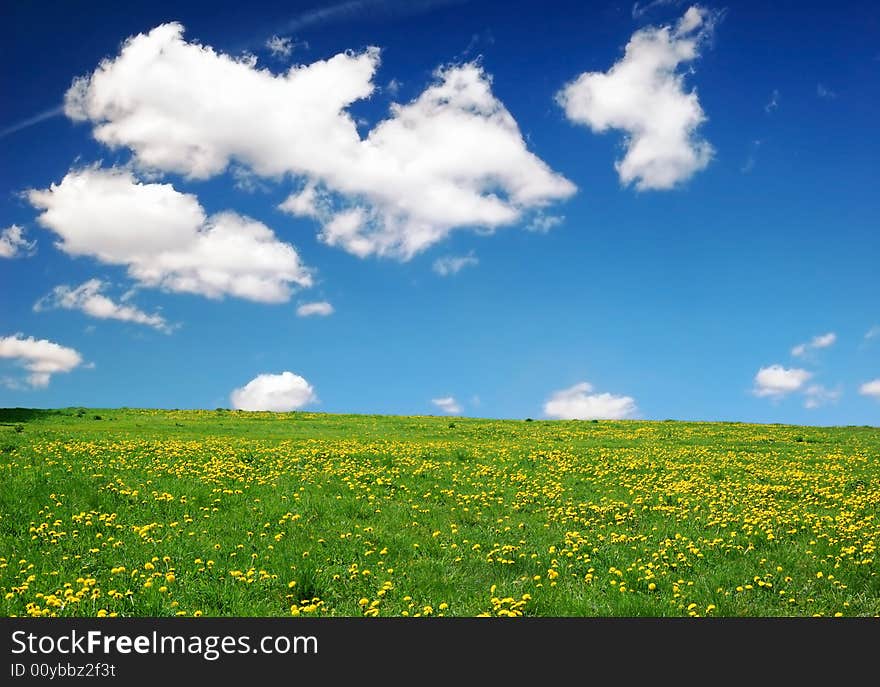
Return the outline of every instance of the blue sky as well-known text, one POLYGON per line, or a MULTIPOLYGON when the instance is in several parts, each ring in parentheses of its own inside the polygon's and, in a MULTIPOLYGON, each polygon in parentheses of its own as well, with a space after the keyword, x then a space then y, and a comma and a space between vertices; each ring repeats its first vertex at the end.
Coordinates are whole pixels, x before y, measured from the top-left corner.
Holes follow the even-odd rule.
POLYGON ((301 408, 331 412, 467 415, 485 417, 610 417, 877 425, 880 420, 880 259, 877 110, 880 103, 880 10, 871 3, 571 3, 357 0, 350 2, 176 3, 6 3, 0 36, 3 57, 0 142, 0 406, 54 407, 301 408))

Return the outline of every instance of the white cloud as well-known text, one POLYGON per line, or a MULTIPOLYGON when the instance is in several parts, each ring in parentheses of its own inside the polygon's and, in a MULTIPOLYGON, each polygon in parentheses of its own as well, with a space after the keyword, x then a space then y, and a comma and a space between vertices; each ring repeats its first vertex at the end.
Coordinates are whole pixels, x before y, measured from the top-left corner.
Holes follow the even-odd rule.
POLYGON ((0 130, 0 139, 24 129, 63 114, 63 107, 59 105, 40 112, 36 114, 19 121, 0 130))
POLYGON ((61 182, 45 190, 32 190, 27 194, 31 204, 43 211, 38 222, 60 236, 58 248, 71 255, 87 255, 109 264, 127 265, 130 276, 141 285, 217 298, 227 295, 261 302, 283 302, 288 300, 293 286, 307 287, 312 284, 311 272, 302 264, 294 246, 279 241, 270 228, 257 221, 228 211, 208 217, 195 196, 178 192, 169 184, 140 183, 127 170, 91 168, 69 171, 61 182))
POLYGON ((457 414, 461 412, 462 408, 458 403, 454 397, 449 396, 449 397, 436 398, 431 400, 432 403, 444 412, 450 414, 457 414))
POLYGON ((652 0, 648 2, 635 2, 632 8, 632 17, 635 19, 639 19, 647 13, 659 7, 674 5, 675 6, 679 5, 684 0, 652 0))
POLYGON ((828 389, 821 385, 815 384, 806 388, 804 392, 805 396, 804 407, 808 409, 815 409, 820 407, 829 403, 837 403, 842 395, 841 389, 828 389))
POLYGON ((294 46, 292 39, 288 37, 281 37, 274 35, 266 41, 266 46, 274 57, 279 58, 284 58, 288 57, 292 54, 294 46))
POLYGON ((771 94, 770 98, 764 108, 765 112, 769 114, 778 109, 779 103, 780 94, 778 89, 774 89, 771 94))
POLYGON ((207 178, 223 171, 233 158, 268 177, 311 171, 329 172, 359 142, 354 122, 343 109, 353 102, 369 96, 373 90, 372 78, 379 60, 378 49, 342 54, 306 66, 294 65, 281 76, 255 68, 251 61, 215 52, 212 48, 182 40, 183 26, 172 22, 126 40, 117 58, 104 60, 91 75, 77 79, 65 96, 66 114, 73 119, 94 122, 94 138, 112 147, 127 146, 134 151, 137 161, 148 168, 178 172, 194 178, 207 178))
POLYGON ((36 245, 36 241, 27 241, 24 237, 24 229, 18 225, 14 224, 4 229, 0 233, 0 258, 14 258, 28 255, 32 255, 35 251, 36 245))
POLYGON ((833 99, 837 97, 837 93, 831 90, 825 86, 821 83, 817 83, 817 96, 824 99, 833 99))
POLYGON ((448 255, 441 257, 435 260, 432 266, 433 271, 442 276, 447 276, 454 275, 463 269, 470 266, 476 266, 480 260, 471 253, 463 256, 448 255))
POLYGON ((880 378, 866 382, 859 387, 859 393, 863 395, 870 396, 880 400, 880 378))
POLYGON ((328 196, 317 188, 314 183, 307 183, 300 192, 290 194, 285 201, 278 205, 279 209, 297 217, 319 218, 333 214, 328 196))
POLYGON ((410 104, 392 106, 392 117, 376 125, 363 142, 355 160, 327 188, 360 198, 362 202, 324 220, 323 240, 362 257, 371 254, 407 259, 443 239, 455 228, 473 226, 492 229, 518 221, 527 209, 544 207, 549 201, 573 194, 574 186, 529 152, 514 120, 491 92, 489 79, 476 63, 438 70, 435 74, 437 81, 410 104))
POLYGON ((539 212, 533 218, 526 226, 526 230, 538 233, 547 233, 553 228, 562 224, 565 220, 565 216, 549 215, 539 212))
POLYGON ((816 336, 811 342, 811 346, 815 348, 824 348, 829 347, 835 343, 837 337, 834 332, 830 332, 823 335, 816 336))
POLYGON ((344 0, 334 3, 324 3, 313 9, 308 9, 298 14, 284 24, 284 32, 291 32, 346 20, 354 22, 365 16, 375 18, 377 14, 386 20, 401 16, 410 16, 427 12, 438 6, 461 4, 462 0, 344 0))
POLYGON ((591 393, 593 389, 592 385, 586 382, 581 382, 569 388, 554 392, 548 401, 544 404, 543 411, 546 416, 559 419, 621 419, 632 417, 638 410, 634 399, 628 396, 619 396, 608 393, 591 393))
POLYGON ((754 395, 761 397, 769 397, 780 398, 790 393, 800 390, 807 381, 812 377, 812 373, 806 370, 798 368, 786 368, 778 364, 774 364, 766 367, 760 368, 754 379, 754 395))
POLYGON ((837 338, 835 332, 830 332, 825 334, 815 336, 811 341, 794 346, 791 351, 791 354, 796 357, 802 357, 812 350, 827 348, 831 346, 835 343, 837 338))
POLYGON ((596 134, 617 128, 626 132, 624 157, 614 164, 624 186, 634 183, 639 190, 672 188, 706 167, 713 156, 713 147, 696 132, 706 118, 695 91, 685 92, 683 75, 677 72, 680 65, 692 62, 698 57, 700 47, 712 35, 717 14, 694 5, 688 9, 675 27, 648 27, 635 32, 626 47, 624 57, 605 72, 584 72, 557 94, 557 101, 564 109, 569 120, 590 127, 596 134))
POLYGON ((297 308, 297 315, 301 317, 316 316, 328 316, 334 313, 334 307, 329 302, 321 301, 301 304, 297 308))
POLYGON ((399 93, 402 83, 398 80, 396 78, 392 78, 386 85, 385 89, 390 95, 395 96, 399 93))
POLYGON ((280 374, 260 374, 243 387, 235 389, 231 394, 230 399, 233 408, 242 410, 257 411, 288 412, 302 407, 317 400, 314 388, 302 377, 291 372, 285 371, 280 374))
POLYGON ((528 151, 512 117, 491 94, 488 77, 473 63, 436 72, 437 82, 409 105, 393 105, 392 116, 375 127, 357 150, 356 155, 334 181, 325 180, 325 195, 334 192, 352 198, 356 204, 337 212, 317 210, 298 194, 284 203, 303 207, 298 214, 311 214, 323 221, 322 240, 364 258, 372 254, 406 259, 445 238, 454 228, 468 226, 496 227, 516 222, 527 208, 543 206, 552 199, 569 196, 575 188, 528 151))
POLYGON ((492 94, 490 79, 476 62, 437 69, 434 83, 408 105, 392 104, 390 115, 362 138, 347 108, 372 94, 380 52, 375 48, 346 53, 307 65, 295 65, 281 75, 258 69, 250 60, 237 59, 183 39, 180 24, 166 24, 127 40, 117 58, 104 60, 92 75, 76 80, 66 96, 66 112, 72 119, 93 121, 95 138, 112 147, 131 147, 140 166, 202 179, 221 173, 233 161, 251 168, 258 175, 279 180, 288 175, 302 178, 333 204, 327 208, 308 204, 307 198, 290 199, 281 206, 296 214, 317 217, 323 223, 322 240, 360 256, 377 255, 406 259, 440 240, 457 227, 480 227, 492 229, 519 221, 525 213, 571 195, 576 187, 529 151, 513 117, 492 94))
POLYGON ((160 314, 148 314, 133 306, 115 303, 101 292, 107 287, 105 283, 98 279, 90 279, 74 289, 66 284, 55 287, 51 293, 36 303, 33 310, 39 311, 49 308, 62 308, 72 310, 79 310, 92 317, 100 319, 112 319, 146 325, 169 334, 173 329, 160 314))
POLYGON ((759 149, 762 144, 762 140, 756 139, 750 143, 747 159, 739 170, 744 173, 749 173, 754 169, 757 159, 757 154, 759 149))
POLYGON ((68 372, 80 365, 83 361, 81 355, 75 350, 44 339, 38 340, 32 337, 25 338, 22 334, 0 338, 0 358, 13 359, 18 361, 30 374, 27 379, 28 383, 33 387, 46 387, 49 383, 52 374, 68 372))
POLYGON ((865 333, 864 338, 868 340, 875 338, 880 337, 880 325, 874 325, 865 333))
POLYGON ((235 165, 230 169, 233 182, 235 188, 246 193, 266 192, 270 189, 248 168, 235 165))
POLYGON ((332 246, 340 246, 349 252, 361 258, 366 257, 375 251, 375 244, 372 238, 363 233, 367 224, 367 211, 361 207, 356 207, 337 213, 328 219, 319 235, 322 241, 332 246))

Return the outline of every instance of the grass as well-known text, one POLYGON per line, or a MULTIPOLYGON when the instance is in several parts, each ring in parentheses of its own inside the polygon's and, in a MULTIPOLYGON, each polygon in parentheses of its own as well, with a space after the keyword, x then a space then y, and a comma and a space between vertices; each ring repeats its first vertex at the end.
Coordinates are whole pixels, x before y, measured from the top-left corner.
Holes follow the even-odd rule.
POLYGON ((879 615, 880 589, 876 552, 880 531, 880 429, 867 427, 825 428, 725 423, 501 421, 453 418, 69 408, 58 410, 0 409, 0 613, 4 615, 237 616, 344 615, 736 616, 879 615))

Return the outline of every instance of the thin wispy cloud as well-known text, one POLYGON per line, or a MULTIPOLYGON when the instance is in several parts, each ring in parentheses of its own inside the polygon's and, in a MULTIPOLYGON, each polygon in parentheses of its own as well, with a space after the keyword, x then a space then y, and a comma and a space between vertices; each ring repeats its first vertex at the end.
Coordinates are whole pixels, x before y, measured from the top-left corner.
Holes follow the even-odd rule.
POLYGON ((402 85, 400 81, 393 77, 385 86, 385 91, 389 93, 392 96, 396 96, 399 92, 402 85))
POLYGON ((780 95, 778 89, 774 89, 771 95, 769 100, 764 108, 765 112, 769 114, 778 109, 779 105, 779 101, 780 95))
POLYGON ((463 269, 470 266, 476 266, 480 260, 471 253, 463 256, 448 255, 438 258, 433 264, 432 268, 434 272, 441 276, 447 276, 454 275, 463 269))
POLYGON ((548 233, 552 229, 564 223, 566 217, 559 215, 550 215, 542 213, 538 213, 525 227, 527 231, 544 234, 548 233))
POLYGON ((0 258, 13 258, 33 255, 36 251, 36 241, 28 241, 25 237, 25 231, 21 226, 14 224, 0 231, 0 258))
POLYGON ((281 58, 289 57, 292 53, 294 48, 293 40, 289 37, 282 37, 274 35, 266 41, 266 47, 274 57, 281 58))
POLYGON ((344 2, 310 10, 297 15, 285 23, 280 33, 290 33, 328 24, 361 18, 367 16, 378 17, 384 19, 401 16, 410 16, 429 11, 437 7, 464 4, 470 0, 349 0, 344 2))
POLYGON ((405 17, 418 15, 440 7, 467 4, 470 0, 347 0, 333 4, 315 7, 294 15, 287 20, 270 27, 258 36, 254 36, 236 46, 231 52, 238 53, 246 53, 252 50, 268 49, 275 59, 286 59, 298 48, 309 48, 309 41, 287 38, 285 34, 294 34, 328 25, 364 19, 385 22, 398 17, 405 17))
POLYGON ((271 189, 264 183, 260 179, 253 171, 246 167, 236 165, 230 168, 230 174, 233 180, 233 184, 236 189, 245 193, 268 192, 271 189))
POLYGON ((632 8, 632 17, 635 19, 640 19, 646 14, 657 8, 668 6, 679 6, 684 0, 653 0, 649 2, 635 2, 632 8))
POLYGON ((833 99, 837 98, 837 93, 827 87, 821 83, 818 82, 816 92, 818 97, 824 99, 833 99))
POLYGON ((457 60, 465 60, 475 53, 477 48, 482 45, 492 46, 495 42, 494 34, 488 29, 472 35, 466 47, 461 53, 457 55, 457 60))
POLYGON ((754 168, 757 161, 757 153, 763 141, 755 139, 751 142, 746 160, 741 168, 741 173, 750 173, 754 168))
POLYGON ((64 107, 61 105, 45 110, 30 117, 8 126, 0 130, 0 139, 32 126, 55 117, 60 116, 64 113, 64 107))
POLYGON ((792 348, 791 354, 796 357, 802 357, 814 350, 827 348, 833 345, 837 339, 835 332, 829 332, 822 335, 818 335, 814 337, 808 342, 799 344, 792 348))
POLYGON ((807 409, 816 409, 824 405, 837 403, 843 394, 841 388, 829 389, 817 383, 806 388, 804 406, 807 409))
POLYGON ((101 319, 116 320, 149 326, 169 335, 176 327, 170 324, 158 313, 147 313, 134 306, 115 302, 103 293, 108 285, 99 279, 91 279, 77 287, 62 285, 55 287, 50 294, 39 300, 33 307, 35 312, 59 308, 70 310, 78 310, 91 317, 101 319))

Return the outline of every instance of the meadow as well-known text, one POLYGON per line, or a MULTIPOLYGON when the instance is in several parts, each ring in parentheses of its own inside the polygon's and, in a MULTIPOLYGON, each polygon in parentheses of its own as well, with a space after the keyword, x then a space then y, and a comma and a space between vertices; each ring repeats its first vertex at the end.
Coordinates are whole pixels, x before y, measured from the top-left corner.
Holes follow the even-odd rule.
POLYGON ((57 410, 0 409, 0 616, 23 616, 880 616, 880 577, 876 558, 880 527, 880 429, 868 427, 821 428, 774 425, 630 421, 545 421, 263 413, 72 408, 57 410))

